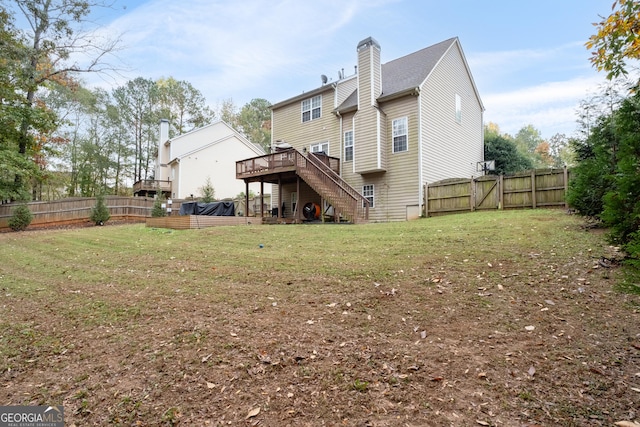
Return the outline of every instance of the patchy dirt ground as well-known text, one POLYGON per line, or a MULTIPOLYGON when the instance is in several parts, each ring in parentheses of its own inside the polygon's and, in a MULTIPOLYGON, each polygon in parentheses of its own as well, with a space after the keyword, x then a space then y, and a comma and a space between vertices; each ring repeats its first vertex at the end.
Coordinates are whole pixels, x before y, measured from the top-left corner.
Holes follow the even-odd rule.
MULTIPOLYGON (((621 268, 604 258, 615 258, 614 250, 594 236, 599 245, 578 250, 561 233, 582 233, 576 221, 546 226, 542 215, 536 225, 559 237, 554 246, 539 246, 531 233, 517 241, 485 243, 471 231, 438 238, 460 249, 432 251, 412 232, 396 238, 415 248, 407 253, 393 246, 375 250, 367 269, 354 264, 332 272, 330 259, 342 256, 340 251, 316 255, 317 267, 298 270, 277 264, 276 257, 262 263, 263 252, 249 252, 255 261, 239 274, 237 264, 200 252, 162 256, 127 251, 111 264, 94 240, 114 246, 129 238, 164 247, 172 233, 152 235, 126 225, 123 240, 110 240, 108 230, 97 235, 79 235, 80 248, 55 256, 65 229, 31 233, 50 254, 45 258, 58 274, 41 283, 29 275, 29 266, 17 273, 10 256, 22 256, 27 266, 43 259, 29 258, 10 234, 0 236, 5 258, 0 285, 0 404, 64 404, 67 425, 184 426, 255 425, 266 426, 611 426, 623 420, 640 422, 640 297, 615 291, 621 268), (376 264, 392 270, 375 277, 376 264)), ((264 226, 238 232, 252 234, 269 248, 268 237, 294 226, 264 226)), ((228 231, 200 230, 188 232, 216 243, 231 238, 228 231)), ((367 245, 357 241, 358 227, 348 227, 345 238, 364 251, 367 245)), ((419 231, 438 236, 438 219, 419 231)))

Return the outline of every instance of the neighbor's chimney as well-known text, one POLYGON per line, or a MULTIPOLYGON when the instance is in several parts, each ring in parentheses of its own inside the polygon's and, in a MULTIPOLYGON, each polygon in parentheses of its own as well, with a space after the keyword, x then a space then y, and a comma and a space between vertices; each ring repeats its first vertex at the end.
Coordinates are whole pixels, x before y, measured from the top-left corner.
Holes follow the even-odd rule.
POLYGON ((166 180, 169 178, 168 167, 167 165, 170 160, 170 147, 165 146, 165 144, 169 139, 169 121, 166 119, 160 119, 159 130, 158 151, 156 165, 156 171, 155 180, 166 180))

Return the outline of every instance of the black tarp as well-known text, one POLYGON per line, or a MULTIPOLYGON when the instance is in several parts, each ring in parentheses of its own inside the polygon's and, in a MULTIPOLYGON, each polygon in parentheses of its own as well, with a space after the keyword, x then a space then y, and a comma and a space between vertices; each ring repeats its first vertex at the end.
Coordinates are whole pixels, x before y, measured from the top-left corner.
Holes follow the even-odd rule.
POLYGON ((235 216, 235 208, 233 202, 213 202, 209 203, 193 202, 183 202, 181 205, 179 215, 195 215, 218 216, 235 216))

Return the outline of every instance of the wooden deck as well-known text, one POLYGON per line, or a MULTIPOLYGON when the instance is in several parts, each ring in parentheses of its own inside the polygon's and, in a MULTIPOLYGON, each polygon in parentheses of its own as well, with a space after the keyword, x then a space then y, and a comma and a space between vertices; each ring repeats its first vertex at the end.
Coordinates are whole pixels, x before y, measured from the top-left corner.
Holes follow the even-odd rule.
POLYGON ((133 184, 133 194, 137 196, 155 195, 161 192, 169 197, 171 194, 172 188, 171 181, 147 180, 140 180, 133 184))
MULTIPOLYGON (((296 171, 301 164, 306 164, 307 157, 293 149, 281 152, 273 153, 236 162, 236 178, 244 180, 247 182, 255 182, 262 181, 270 183, 277 183, 279 179, 288 176, 295 181, 296 171)), ((316 155, 315 157, 322 162, 337 174, 340 174, 340 159, 324 155, 316 155)))

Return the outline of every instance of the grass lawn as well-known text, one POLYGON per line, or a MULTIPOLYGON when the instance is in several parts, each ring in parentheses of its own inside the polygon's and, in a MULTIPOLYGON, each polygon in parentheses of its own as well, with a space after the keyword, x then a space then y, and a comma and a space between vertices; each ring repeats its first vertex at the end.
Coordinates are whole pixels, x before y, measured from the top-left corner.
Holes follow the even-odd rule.
POLYGON ((621 266, 601 261, 619 256, 600 231, 584 229, 581 219, 553 209, 463 214, 398 223, 355 225, 322 224, 225 227, 180 231, 126 225, 0 234, 0 405, 64 405, 66 425, 183 426, 253 425, 438 426, 609 426, 624 420, 640 422, 640 294, 620 291, 637 288, 621 266))

